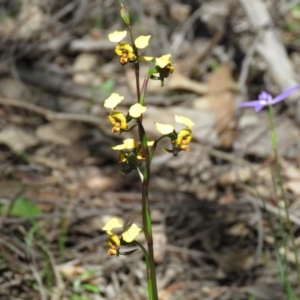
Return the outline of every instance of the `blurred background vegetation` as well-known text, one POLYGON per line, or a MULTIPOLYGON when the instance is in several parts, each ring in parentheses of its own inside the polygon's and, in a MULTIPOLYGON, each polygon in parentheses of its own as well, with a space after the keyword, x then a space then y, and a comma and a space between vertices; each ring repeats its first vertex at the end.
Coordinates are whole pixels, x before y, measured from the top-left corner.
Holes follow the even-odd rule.
MULTIPOLYGON (((102 226, 113 215, 141 224, 138 175, 119 175, 118 154, 111 151, 111 147, 120 143, 124 136, 112 135, 103 101, 114 91, 125 96, 123 111, 135 101, 134 73, 131 65, 121 66, 107 37, 110 32, 126 29, 119 15, 119 2, 113 0, 0 0, 0 233, 0 298, 12 300, 23 299, 70 299, 74 300, 129 299, 139 300, 147 297, 145 267, 142 254, 137 252, 127 257, 108 258, 102 226)), ((279 233, 278 216, 281 210, 277 206, 271 171, 274 163, 269 138, 267 114, 236 110, 237 103, 252 99, 264 88, 274 95, 299 80, 300 58, 300 1, 253 0, 249 7, 244 0, 126 0, 125 4, 131 15, 134 36, 151 34, 150 46, 141 54, 159 56, 170 52, 176 69, 162 89, 159 82, 150 82, 146 101, 148 109, 144 119, 150 138, 157 138, 154 122, 173 123, 174 114, 184 114, 196 123, 190 151, 174 157, 159 151, 154 161, 150 196, 153 213, 155 248, 160 299, 284 300, 274 253, 274 241, 265 211, 271 213, 279 233), (266 200, 267 207, 263 210, 260 196, 266 200)), ((299 115, 299 93, 277 107, 275 121, 282 167, 295 233, 299 233, 300 217, 299 202, 300 188, 299 115)), ((294 262, 289 251, 287 255, 291 269, 291 284, 295 283, 294 262)), ((135 137, 130 132, 123 138, 135 137)), ((141 75, 147 70, 142 65, 141 75)))

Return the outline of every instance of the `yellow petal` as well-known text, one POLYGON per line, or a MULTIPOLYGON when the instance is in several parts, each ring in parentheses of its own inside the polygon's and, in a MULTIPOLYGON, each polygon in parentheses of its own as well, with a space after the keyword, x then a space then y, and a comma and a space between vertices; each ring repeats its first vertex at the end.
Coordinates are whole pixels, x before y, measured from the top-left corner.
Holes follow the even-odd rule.
POLYGON ((119 236, 115 235, 110 235, 106 240, 109 246, 112 247, 116 246, 120 246, 120 240, 119 236))
POLYGON ((126 116, 121 112, 115 110, 114 109, 109 117, 108 115, 108 118, 113 125, 114 125, 113 130, 113 132, 118 132, 121 130, 127 130, 128 128, 128 126, 126 120, 126 116))
POLYGON ((124 96, 122 96, 117 93, 112 93, 104 102, 104 107, 113 109, 114 108, 124 99, 124 96))
POLYGON ((126 37, 127 33, 126 31, 116 31, 112 33, 111 32, 108 36, 108 38, 111 42, 115 42, 117 43, 124 39, 126 37))
POLYGON ((141 114, 143 114, 147 109, 147 107, 145 107, 138 103, 137 103, 133 105, 132 105, 129 110, 129 115, 134 118, 137 118, 141 116, 141 114))
POLYGON ((125 149, 125 145, 123 144, 119 144, 121 145, 117 145, 111 148, 114 150, 124 150, 125 149))
POLYGON ((140 56, 140 60, 151 61, 153 60, 153 57, 147 56, 140 56))
POLYGON ((139 160, 145 160, 145 155, 144 157, 143 152, 141 148, 136 154, 136 158, 139 160))
POLYGON ((188 128, 193 127, 195 124, 188 118, 183 116, 175 115, 175 121, 178 123, 186 125, 188 128))
POLYGON ((110 248, 107 253, 108 255, 113 256, 117 255, 118 253, 118 248, 110 248))
POLYGON ((146 36, 140 36, 137 38, 136 38, 135 42, 135 46, 139 49, 143 49, 149 45, 149 41, 151 37, 150 35, 146 36))
POLYGON ((113 147, 111 148, 114 150, 123 150, 128 149, 126 150, 134 149, 136 147, 134 139, 127 139, 122 142, 124 143, 113 147))
POLYGON ((166 135, 164 134, 168 134, 174 131, 174 129, 173 125, 169 124, 167 124, 155 123, 157 131, 160 132, 160 133, 166 135))
POLYGON ((129 243, 136 239, 136 238, 141 230, 142 229, 137 226, 137 225, 133 223, 129 228, 129 229, 122 234, 122 237, 125 242, 129 243))
POLYGON ((125 152, 121 151, 120 150, 119 157, 119 163, 122 163, 127 161, 127 156, 126 158, 125 152))
POLYGON ((160 68, 164 68, 165 67, 170 63, 172 62, 170 60, 171 54, 167 54, 165 55, 164 55, 158 58, 156 58, 156 63, 160 68))
POLYGON ((190 142, 192 138, 192 134, 190 129, 189 128, 185 128, 181 130, 180 130, 178 134, 177 139, 178 145, 182 144, 182 142, 186 143, 186 144, 190 142))
POLYGON ((187 151, 189 150, 189 148, 188 144, 191 142, 192 138, 191 130, 189 128, 185 128, 181 130, 180 130, 178 134, 177 138, 173 143, 180 147, 182 150, 187 151))
POLYGON ((125 139, 123 142, 125 146, 125 149, 132 149, 136 147, 136 145, 134 139, 125 139))
POLYGON ((148 141, 147 144, 149 146, 153 146, 154 142, 155 141, 148 141))
POLYGON ((116 54, 120 56, 122 55, 124 51, 129 54, 133 55, 133 49, 131 45, 127 43, 122 42, 118 43, 118 44, 115 49, 116 54))
POLYGON ((115 235, 112 232, 112 231, 114 228, 123 227, 123 226, 121 222, 118 218, 112 218, 112 219, 108 221, 104 227, 103 226, 102 230, 107 232, 107 234, 111 235, 115 235))

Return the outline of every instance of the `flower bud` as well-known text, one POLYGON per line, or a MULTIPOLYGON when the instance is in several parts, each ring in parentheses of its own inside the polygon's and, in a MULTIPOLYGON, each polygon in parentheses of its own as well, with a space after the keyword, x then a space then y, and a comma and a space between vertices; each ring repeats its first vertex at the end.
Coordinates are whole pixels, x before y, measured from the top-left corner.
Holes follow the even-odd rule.
POLYGON ((120 9, 121 16, 124 22, 127 26, 130 26, 130 17, 128 12, 124 5, 121 2, 120 6, 121 4, 121 11, 120 9))

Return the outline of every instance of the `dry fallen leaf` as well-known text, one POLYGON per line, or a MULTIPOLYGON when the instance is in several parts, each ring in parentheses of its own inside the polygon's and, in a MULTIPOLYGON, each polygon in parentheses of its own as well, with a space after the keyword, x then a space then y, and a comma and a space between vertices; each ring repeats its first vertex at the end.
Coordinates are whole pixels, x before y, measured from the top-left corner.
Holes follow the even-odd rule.
POLYGON ((174 4, 170 6, 170 13, 171 17, 181 23, 184 23, 188 18, 191 12, 192 8, 190 5, 177 3, 172 3, 174 4))
POLYGON ((19 152, 23 152, 27 149, 31 147, 36 146, 39 142, 39 140, 32 134, 18 127, 14 126, 8 125, 0 132, 0 143, 7 145, 10 148, 14 151, 19 152))
POLYGON ((18 31, 18 35, 23 38, 30 37, 34 31, 38 30, 41 26, 47 19, 47 15, 44 14, 42 9, 37 5, 28 4, 31 3, 27 1, 23 1, 23 5, 21 6, 21 10, 19 14, 19 19, 21 23, 22 21, 22 26, 20 26, 18 31))
POLYGON ((208 95, 208 99, 211 109, 214 113, 216 122, 215 127, 217 132, 221 138, 220 142, 222 146, 227 148, 232 146, 236 124, 235 110, 236 108, 236 99, 235 95, 232 91, 232 81, 231 71, 228 65, 224 65, 219 69, 210 75, 207 82, 208 95))
POLYGON ((293 163, 289 162, 289 161, 282 158, 281 157, 280 163, 282 171, 282 172, 287 179, 296 180, 300 180, 300 169, 293 163))
POLYGON ((182 74, 178 71, 177 71, 168 77, 168 78, 165 85, 168 89, 173 90, 184 90, 188 91, 201 95, 206 93, 207 92, 207 88, 206 84, 201 83, 197 81, 193 80, 182 74))
POLYGON ((163 262, 165 257, 167 242, 168 241, 167 238, 165 227, 163 224, 153 224, 153 228, 152 226, 153 231, 154 251, 154 259, 157 264, 158 262, 158 264, 163 262))
POLYGON ((249 236, 250 232, 250 231, 246 225, 247 224, 243 223, 239 222, 230 227, 227 231, 228 234, 234 236, 249 236))
POLYGON ((97 175, 99 176, 94 176, 86 178, 85 183, 86 186, 90 189, 102 191, 110 190, 111 189, 116 185, 116 181, 114 178, 101 175, 97 175))
POLYGON ((47 124, 38 127, 36 131, 37 136, 42 140, 56 144, 68 146, 77 140, 86 132, 82 123, 66 121, 54 121, 47 124))
POLYGON ((295 195, 300 195, 300 179, 296 180, 292 180, 285 183, 284 185, 286 189, 295 195))
POLYGON ((97 64, 98 59, 96 54, 85 53, 81 53, 83 54, 78 55, 75 60, 73 65, 74 73, 73 78, 74 82, 81 84, 98 85, 101 83, 100 77, 96 75, 94 71, 93 73, 93 68, 95 68, 97 64))
MULTIPOLYGON (((270 139, 269 124, 267 113, 262 112, 254 118, 253 118, 251 122, 243 122, 243 127, 240 128, 241 132, 235 141, 236 149, 243 151, 244 154, 253 155, 260 157, 265 157, 269 155, 273 154, 272 144, 270 139)), ((275 118, 275 127, 277 138, 278 149, 279 155, 285 154, 286 152, 293 143, 295 141, 299 138, 299 130, 295 122, 291 120, 286 118, 279 122, 277 118, 275 118)), ((255 114, 254 110, 253 111, 245 112, 245 116, 255 114)), ((244 118, 243 114, 240 121, 244 118)))
POLYGON ((0 94, 1 96, 13 99, 21 99, 21 98, 23 94, 23 87, 15 80, 11 78, 5 77, 7 78, 2 78, 0 81, 0 94))

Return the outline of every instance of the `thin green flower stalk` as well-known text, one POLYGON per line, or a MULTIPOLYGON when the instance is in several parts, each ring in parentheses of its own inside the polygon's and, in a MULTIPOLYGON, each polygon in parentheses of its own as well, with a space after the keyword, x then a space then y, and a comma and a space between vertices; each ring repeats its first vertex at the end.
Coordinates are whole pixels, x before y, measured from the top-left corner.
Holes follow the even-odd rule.
MULTIPOLYGON (((279 242, 271 214, 267 208, 266 202, 265 198, 261 195, 259 191, 254 184, 250 181, 249 184, 254 190, 259 198, 261 199, 263 206, 263 208, 266 213, 268 221, 270 225, 271 233, 274 239, 274 247, 275 255, 278 267, 279 267, 279 272, 280 280, 283 285, 284 286, 286 291, 288 290, 287 286, 289 283, 287 280, 287 274, 284 266, 284 262, 286 265, 287 262, 285 258, 285 262, 283 260, 281 255, 280 254, 280 250, 279 242)), ((282 218, 281 214, 279 214, 280 222, 282 222, 282 218)), ((282 233, 282 226, 281 228, 281 232, 282 240, 284 235, 282 233)))
MULTIPOLYGON (((138 53, 138 49, 135 45, 132 31, 131 26, 129 13, 128 12, 124 5, 121 2, 121 11, 120 11, 122 19, 127 26, 129 31, 131 42, 131 44, 133 48, 134 54, 137 56, 135 57, 139 57, 138 53)), ((140 95, 140 86, 139 79, 140 75, 139 68, 139 61, 137 60, 134 65, 135 73, 136 84, 137 100, 139 103, 140 95)))
MULTIPOLYGON (((151 278, 153 277, 149 274, 147 277, 148 283, 148 289, 149 299, 158 299, 157 295, 153 292, 157 291, 156 282, 156 278, 151 278), (152 284, 155 283, 155 286, 152 284)), ((147 251, 139 242, 135 241, 136 245, 141 249, 144 255, 147 267, 149 271, 151 265, 152 265, 147 251)), ((151 273, 155 275, 155 272, 154 272, 151 273)), ((155 271, 155 269, 153 270, 155 271)))
MULTIPOLYGON (((282 198, 284 202, 284 206, 287 224, 288 229, 290 238, 291 238, 294 255, 297 277, 298 291, 300 294, 300 267, 298 254, 298 250, 296 244, 295 237, 290 218, 290 215, 288 202, 283 184, 283 178, 279 161, 277 138, 277 137, 274 124, 273 114, 273 110, 272 106, 268 106, 268 114, 270 125, 271 133, 270 131, 271 136, 272 146, 274 153, 275 157, 276 171, 278 177, 281 194, 282 198)), ((287 252, 287 241, 285 241, 285 256, 287 252)), ((283 226, 281 223, 281 227, 283 226)))
POLYGON ((109 41, 117 43, 115 52, 119 57, 122 66, 132 63, 135 71, 135 77, 137 101, 130 107, 128 112, 123 112, 117 109, 118 104, 125 98, 117 93, 112 93, 104 102, 104 107, 111 110, 111 112, 108 118, 112 125, 112 132, 122 134, 130 131, 134 129, 138 129, 138 142, 131 138, 125 139, 122 144, 112 147, 113 150, 119 151, 119 162, 125 164, 125 168, 120 171, 125 175, 133 171, 137 171, 141 182, 141 211, 144 234, 147 248, 135 240, 142 229, 132 222, 128 222, 123 224, 121 219, 113 218, 102 228, 108 235, 107 242, 109 246, 108 254, 112 256, 125 255, 129 255, 138 249, 131 250, 126 252, 122 251, 122 245, 138 246, 142 251, 145 257, 147 272, 148 295, 150 300, 158 300, 158 296, 154 255, 151 213, 149 198, 149 191, 151 164, 153 158, 159 141, 165 138, 169 139, 171 143, 171 149, 163 149, 168 153, 172 153, 175 157, 180 151, 189 151, 189 144, 192 139, 192 128, 194 124, 191 120, 183 116, 175 115, 175 121, 186 126, 186 127, 177 132, 171 124, 156 123, 157 130, 161 135, 156 141, 149 141, 143 123, 143 115, 146 111, 145 100, 148 83, 150 79, 155 80, 159 80, 163 87, 165 79, 174 72, 174 66, 170 59, 172 54, 165 54, 160 57, 144 56, 139 55, 138 49, 143 49, 147 47, 151 36, 140 36, 134 39, 130 21, 130 17, 124 5, 121 3, 121 15, 129 32, 130 43, 122 41, 127 37, 127 31, 116 31, 108 35, 109 41), (139 83, 139 78, 140 72, 139 65, 141 62, 152 63, 152 67, 148 68, 141 89, 139 83))
POLYGON ((273 224, 272 233, 273 238, 274 236, 275 246, 275 251, 276 259, 279 269, 280 278, 287 295, 288 299, 294 299, 292 295, 291 282, 290 284, 289 277, 289 263, 287 257, 288 250, 287 235, 285 231, 285 229, 283 217, 281 213, 280 202, 278 198, 276 193, 277 189, 276 179, 274 175, 277 171, 273 172, 272 173, 272 180, 276 202, 277 207, 278 209, 278 213, 280 229, 280 235, 283 242, 284 247, 284 251, 283 255, 280 254, 279 239, 277 239, 277 236, 273 224))
MULTIPOLYGON (((268 107, 268 113, 270 125, 270 132, 273 151, 274 151, 276 172, 278 177, 281 194, 282 198, 284 202, 284 207, 287 224, 288 229, 290 238, 291 238, 295 261, 297 276, 298 291, 300 295, 300 269, 299 262, 298 253, 295 240, 295 237, 291 223, 288 202, 283 184, 283 178, 280 166, 279 160, 277 138, 273 118, 273 114, 272 105, 276 104, 282 101, 290 95, 294 91, 300 88, 300 85, 296 85, 287 89, 280 94, 273 98, 270 94, 264 91, 261 92, 256 100, 251 100, 240 104, 239 107, 243 108, 250 107, 254 108, 255 112, 260 112, 263 108, 268 107)), ((278 249, 278 243, 276 239, 276 235, 274 232, 274 228, 271 221, 271 228, 273 236, 275 240, 275 250, 280 271, 281 278, 283 279, 284 284, 288 298, 289 299, 294 299, 293 293, 288 278, 288 270, 287 251, 288 247, 286 234, 284 230, 284 226, 281 214, 279 213, 281 235, 283 240, 285 253, 284 254, 285 262, 286 266, 286 270, 283 270, 282 260, 280 259, 278 249)), ((277 205, 279 209, 280 206, 278 202, 278 198, 276 197, 277 205)), ((274 182, 274 186, 276 191, 275 180, 274 182)))

